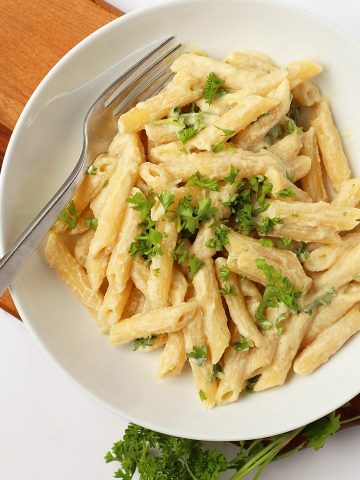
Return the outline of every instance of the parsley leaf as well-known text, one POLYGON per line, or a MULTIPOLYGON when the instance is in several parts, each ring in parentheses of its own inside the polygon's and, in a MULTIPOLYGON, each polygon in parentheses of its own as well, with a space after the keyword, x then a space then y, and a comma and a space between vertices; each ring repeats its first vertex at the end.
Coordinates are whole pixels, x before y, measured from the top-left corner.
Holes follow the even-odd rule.
POLYGON ((333 411, 333 413, 314 422, 310 424, 305 428, 303 432, 304 436, 308 439, 308 446, 318 450, 323 447, 324 444, 327 439, 338 431, 340 427, 340 415, 336 415, 333 411))
POLYGON ((207 399, 205 392, 203 390, 199 390, 199 396, 201 401, 203 401, 207 399))
POLYGON ((73 229, 76 227, 77 223, 78 215, 75 204, 73 200, 71 200, 65 208, 60 214, 58 218, 58 219, 63 221, 68 225, 69 229, 73 229))
POLYGON ((222 266, 219 271, 219 275, 221 280, 223 281, 227 281, 229 277, 230 273, 230 269, 228 267, 224 266, 222 266))
POLYGON ((191 277, 194 277, 199 270, 204 266, 204 262, 196 257, 195 255, 191 255, 189 258, 189 266, 191 277))
POLYGON ((265 309, 269 307, 276 308, 281 302, 294 312, 298 312, 300 308, 296 300, 301 297, 302 293, 301 291, 296 291, 293 285, 286 276, 284 276, 273 267, 268 264, 264 259, 256 259, 256 267, 263 272, 267 280, 267 284, 264 291, 262 299, 256 311, 255 315, 261 327, 269 328, 268 321, 265 316, 265 309))
POLYGON ((185 262, 189 257, 188 252, 184 249, 183 244, 184 246, 184 241, 183 239, 177 241, 175 248, 172 253, 172 255, 175 261, 179 264, 181 264, 185 262))
POLYGON ((235 288, 233 284, 229 284, 225 285, 221 288, 219 290, 220 295, 223 296, 229 295, 236 296, 237 296, 237 293, 235 288))
POLYGON ((302 129, 296 125, 295 121, 291 119, 287 121, 287 132, 290 134, 295 133, 299 134, 302 133, 302 129))
POLYGON ((296 195, 295 191, 291 188, 284 188, 283 190, 279 192, 279 196, 281 197, 285 197, 292 198, 296 196, 296 195))
POLYGON ((169 207, 173 202, 174 204, 175 196, 172 192, 168 191, 170 190, 164 190, 158 197, 160 202, 163 206, 165 211, 166 212, 169 207))
POLYGON ((300 242, 297 248, 294 249, 294 252, 298 258, 301 263, 303 263, 308 259, 309 255, 309 251, 307 250, 307 246, 305 242, 300 242))
POLYGON ((271 239, 265 238, 261 238, 260 237, 259 242, 262 246, 270 248, 271 247, 273 247, 273 241, 271 239))
POLYGON ((140 212, 140 216, 142 221, 146 221, 144 220, 150 215, 150 211, 155 202, 153 199, 147 198, 140 192, 136 192, 136 193, 127 199, 127 202, 131 204, 133 209, 140 212))
POLYGON ((161 242, 163 238, 163 233, 155 229, 155 223, 150 218, 141 224, 143 230, 141 235, 136 236, 131 244, 129 249, 129 253, 133 256, 137 254, 142 255, 147 262, 150 262, 154 256, 161 255, 163 254, 161 247, 161 242))
POLYGON ((261 222, 257 224, 256 216, 265 211, 269 206, 269 198, 271 198, 272 184, 266 183, 266 179, 263 175, 256 177, 250 177, 237 183, 237 192, 231 195, 228 201, 224 202, 224 205, 230 207, 231 211, 234 216, 235 229, 245 235, 251 235, 254 231, 264 236, 271 231, 276 224, 282 221, 276 217, 272 218, 267 217, 263 218, 261 222))
POLYGON ((225 225, 221 225, 215 229, 215 237, 212 238, 207 241, 205 245, 210 248, 215 248, 216 251, 220 251, 223 250, 224 246, 229 243, 228 237, 229 231, 230 233, 230 228, 225 225))
POLYGON ((254 392, 254 388, 256 384, 260 377, 260 375, 255 375, 257 376, 252 377, 247 380, 247 382, 246 386, 244 390, 247 393, 252 393, 254 392))
POLYGON ((84 220, 84 224, 91 229, 95 231, 96 231, 98 224, 98 219, 94 217, 89 217, 91 218, 87 218, 84 220))
POLYGON ((143 348, 148 346, 152 346, 153 344, 153 342, 156 337, 157 336, 149 336, 142 338, 138 338, 134 340, 133 339, 132 345, 133 343, 133 351, 135 351, 139 349, 139 348, 143 348))
POLYGON ((249 351, 249 350, 252 346, 248 339, 246 337, 242 336, 241 335, 239 341, 234 342, 231 346, 237 351, 245 352, 249 351))
POLYGON ((225 177, 224 180, 227 183, 231 184, 231 185, 235 183, 236 179, 237 176, 240 170, 232 165, 231 166, 230 171, 228 176, 225 177))
POLYGON ((214 99, 226 93, 221 87, 225 82, 225 81, 221 79, 212 71, 208 76, 205 83, 203 90, 203 95, 208 105, 212 103, 214 99))
POLYGON ((228 139, 232 138, 236 133, 235 131, 227 129, 223 129, 215 125, 216 128, 222 131, 222 136, 223 134, 224 139, 213 147, 213 149, 212 149, 214 153, 218 153, 222 151, 228 139))
POLYGON ((335 287, 332 287, 326 292, 322 295, 318 297, 310 304, 305 307, 304 310, 305 313, 312 314, 314 309, 319 306, 322 305, 329 305, 332 301, 333 299, 336 295, 336 291, 335 287))
POLYGON ((86 173, 86 174, 91 175, 96 175, 97 173, 97 169, 98 171, 97 167, 95 167, 92 165, 90 165, 87 170, 86 173))
POLYGON ((285 236, 276 242, 276 248, 280 249, 284 249, 290 245, 292 241, 293 240, 289 237, 287 237, 285 236))
POLYGON ((180 107, 176 107, 169 113, 168 118, 152 122, 153 125, 167 124, 173 126, 175 130, 177 136, 180 141, 185 144, 187 142, 197 134, 203 127, 203 120, 204 112, 198 112, 192 111, 188 113, 183 113, 180 107))
POLYGON ((202 199, 199 203, 197 207, 193 207, 191 203, 192 199, 191 195, 187 195, 182 198, 176 210, 176 215, 178 227, 178 232, 184 232, 184 234, 194 234, 199 227, 201 222, 208 220, 214 217, 217 209, 211 206, 211 199, 202 199))
POLYGON ((216 378, 220 379, 220 380, 224 378, 224 374, 220 363, 218 362, 217 364, 213 365, 213 368, 211 373, 209 376, 208 380, 211 384, 216 378))
POLYGON ((199 172, 196 172, 186 183, 185 185, 188 186, 199 186, 199 187, 213 191, 217 191, 219 190, 219 186, 218 182, 214 179, 211 179, 201 175, 199 172))
POLYGON ((206 346, 193 346, 193 348, 191 352, 187 353, 187 357, 194 360, 199 366, 203 366, 208 357, 207 353, 207 349, 206 346))

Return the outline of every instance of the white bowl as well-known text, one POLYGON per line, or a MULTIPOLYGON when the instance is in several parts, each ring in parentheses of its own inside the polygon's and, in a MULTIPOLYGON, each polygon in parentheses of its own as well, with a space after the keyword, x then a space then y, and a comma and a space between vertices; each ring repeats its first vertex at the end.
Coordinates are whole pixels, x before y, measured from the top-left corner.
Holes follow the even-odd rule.
MULTIPOLYGON (((233 49, 261 50, 282 64, 295 59, 308 57, 322 64, 326 70, 318 82, 324 93, 329 96, 355 173, 360 174, 360 162, 356 163, 360 152, 360 137, 358 133, 360 69, 360 47, 355 41, 321 20, 300 10, 272 1, 251 1, 210 0, 178 2, 129 14, 105 26, 80 43, 56 65, 39 86, 21 115, 8 148, 1 178, 1 250, 5 250, 65 179, 80 154, 82 143, 82 123, 86 111, 97 95, 133 61, 135 57, 123 59, 133 52, 138 57, 142 48, 160 37, 174 34, 220 58, 233 49)), ((200 406, 189 371, 175 378, 160 381, 154 377, 158 353, 145 354, 132 352, 130 347, 110 348, 93 320, 56 275, 47 266, 39 248, 13 284, 12 293, 26 326, 50 355, 78 385, 102 404, 128 419, 155 430, 184 437, 212 440, 230 440, 262 437, 290 430, 314 420, 338 407, 359 393, 360 336, 352 339, 338 354, 311 376, 291 378, 284 386, 253 395, 245 395, 235 404, 206 411, 200 406)))

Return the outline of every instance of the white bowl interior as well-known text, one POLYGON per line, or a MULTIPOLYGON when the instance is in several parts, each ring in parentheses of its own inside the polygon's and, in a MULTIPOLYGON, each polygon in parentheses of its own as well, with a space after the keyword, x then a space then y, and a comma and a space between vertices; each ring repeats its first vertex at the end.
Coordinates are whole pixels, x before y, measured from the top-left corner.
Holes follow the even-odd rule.
MULTIPOLYGON (((356 94, 360 80, 360 48, 356 42, 322 21, 302 11, 271 1, 224 1, 211 0, 176 3, 127 15, 106 26, 88 38, 65 57, 44 80, 25 109, 10 142, 1 179, 1 249, 5 250, 65 179, 78 157, 82 143, 82 123, 86 111, 97 95, 131 63, 143 47, 163 36, 174 34, 220 58, 232 50, 258 50, 268 54, 281 64, 300 58, 311 58, 323 65, 325 70, 318 82, 322 90, 330 99, 355 174, 360 174, 360 164, 357 160, 360 150, 360 137, 357 131, 360 99, 356 94)), ((49 353, 79 385, 103 404, 129 419, 155 430, 186 437, 213 440, 250 439, 283 432, 312 421, 344 403, 360 391, 360 380, 356 365, 360 363, 360 336, 353 339, 336 356, 309 378, 294 377, 282 387, 254 395, 245 396, 235 404, 207 411, 201 408, 193 386, 190 372, 163 382, 155 378, 158 353, 144 354, 132 352, 129 346, 109 348, 107 338, 100 334, 94 321, 46 264, 39 248, 13 284, 12 292, 25 323, 49 353)))

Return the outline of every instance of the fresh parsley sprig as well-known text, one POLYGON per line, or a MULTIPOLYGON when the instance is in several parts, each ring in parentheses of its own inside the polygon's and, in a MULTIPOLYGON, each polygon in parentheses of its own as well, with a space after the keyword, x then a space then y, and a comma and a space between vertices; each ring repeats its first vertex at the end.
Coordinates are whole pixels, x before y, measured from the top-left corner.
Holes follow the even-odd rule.
POLYGON ((260 327, 265 328, 269 328, 269 323, 265 316, 265 309, 269 307, 276 308, 282 303, 290 310, 296 313, 299 311, 300 307, 297 301, 301 296, 303 292, 295 290, 294 286, 287 277, 283 275, 270 265, 264 259, 257 259, 256 264, 257 268, 262 271, 266 278, 267 282, 262 299, 256 311, 256 315, 255 315, 260 327))
MULTIPOLYGON (((296 453, 305 446, 319 450, 329 438, 337 432, 343 424, 359 419, 358 417, 342 420, 339 412, 332 413, 308 425, 286 433, 266 438, 239 442, 239 449, 234 458, 228 460, 220 450, 206 448, 202 441, 185 439, 158 433, 132 423, 129 424, 121 441, 115 443, 110 451, 106 453, 105 458, 106 463, 115 462, 120 464, 114 475, 115 479, 132 480, 137 470, 141 480, 220 480, 224 471, 234 471, 229 480, 241 480, 255 472, 254 479, 258 479, 266 468, 271 462, 285 458, 296 453)), ((259 375, 248 380, 246 389, 247 393, 252 393, 259 375)), ((221 366, 215 365, 209 381, 214 381, 217 376, 222 374, 221 366)), ((201 390, 198 395, 202 401, 206 399, 205 392, 201 390)))
POLYGON ((60 220, 64 221, 68 226, 71 230, 75 228, 77 224, 78 217, 78 213, 75 204, 73 200, 71 200, 65 208, 60 214, 58 218, 60 220))
POLYGON ((221 86, 226 82, 221 79, 212 71, 208 76, 205 83, 203 90, 203 95, 206 101, 206 103, 210 105, 215 99, 227 93, 221 86))

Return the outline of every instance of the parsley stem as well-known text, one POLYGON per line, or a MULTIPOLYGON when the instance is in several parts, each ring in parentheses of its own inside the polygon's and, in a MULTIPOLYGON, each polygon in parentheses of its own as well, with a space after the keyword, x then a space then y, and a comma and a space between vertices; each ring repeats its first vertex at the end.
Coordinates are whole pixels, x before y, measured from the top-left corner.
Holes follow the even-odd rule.
POLYGON ((340 424, 343 425, 350 423, 354 421, 360 420, 360 415, 357 415, 357 416, 344 420, 340 421, 340 424))
POLYGON ((267 446, 257 454, 253 457, 236 473, 231 477, 231 480, 241 480, 257 468, 260 467, 259 471, 254 478, 254 480, 258 479, 260 475, 264 469, 289 442, 294 438, 302 431, 304 427, 301 427, 280 437, 274 440, 267 446))

